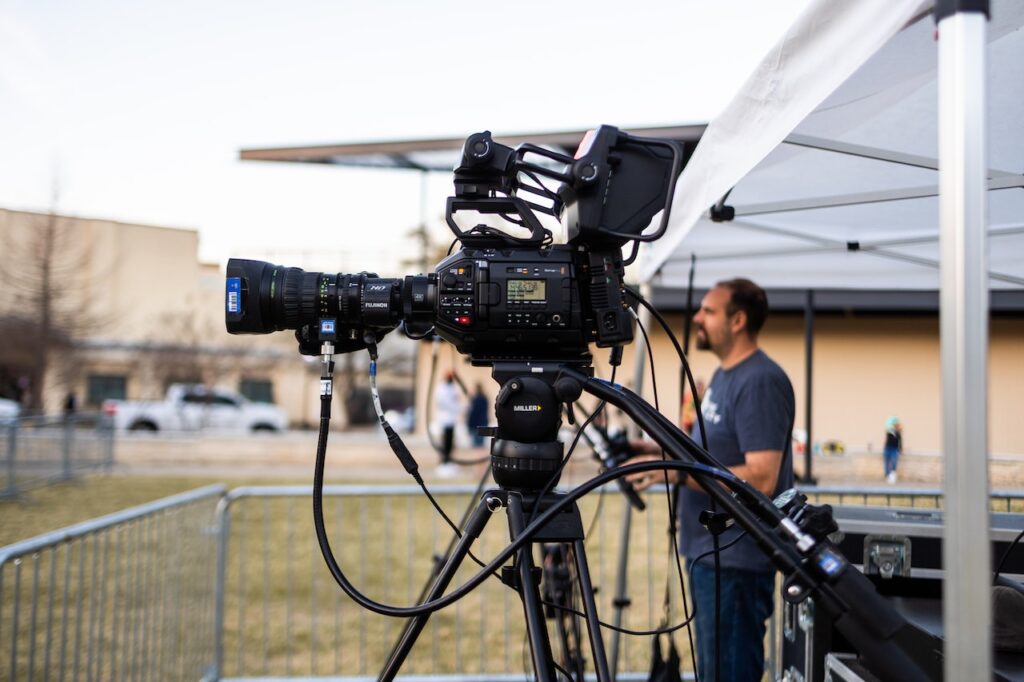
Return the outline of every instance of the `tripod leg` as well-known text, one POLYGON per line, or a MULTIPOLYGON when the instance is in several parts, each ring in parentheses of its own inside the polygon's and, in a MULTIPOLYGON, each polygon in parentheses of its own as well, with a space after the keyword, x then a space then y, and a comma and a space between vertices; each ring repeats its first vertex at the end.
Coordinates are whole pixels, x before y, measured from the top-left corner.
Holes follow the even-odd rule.
MULTIPOLYGON (((484 528, 492 512, 488 505, 490 494, 484 494, 468 522, 461 538, 423 601, 429 601, 442 595, 454 577, 473 542, 477 539, 484 528)), ((394 679, 429 619, 429 613, 409 620, 379 676, 380 681, 389 682, 394 679)))
MULTIPOLYGON (((536 580, 532 552, 532 544, 528 544, 519 551, 517 561, 520 595, 523 603, 533 666, 537 682, 556 682, 551 646, 540 599, 539 588, 536 580)), ((518 537, 525 527, 525 519, 521 497, 517 494, 508 494, 508 519, 512 538, 518 537)))
POLYGON ((573 544, 576 567, 593 656, 595 670, 598 682, 611 682, 608 665, 603 642, 594 594, 585 553, 583 540, 577 540, 573 544))

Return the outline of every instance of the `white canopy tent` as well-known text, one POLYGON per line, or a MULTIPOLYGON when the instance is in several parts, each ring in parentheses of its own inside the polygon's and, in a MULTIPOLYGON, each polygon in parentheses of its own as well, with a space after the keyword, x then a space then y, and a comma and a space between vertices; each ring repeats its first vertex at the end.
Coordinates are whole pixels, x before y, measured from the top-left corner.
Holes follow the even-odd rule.
POLYGON ((1024 1, 992 0, 990 21, 972 9, 987 3, 946 0, 937 30, 931 0, 817 0, 785 34, 725 110, 709 126, 677 185, 671 221, 666 235, 644 252, 640 280, 662 286, 687 286, 692 264, 695 287, 706 288, 721 280, 745 273, 767 289, 940 290, 946 499, 944 616, 946 643, 945 679, 986 679, 991 668, 986 410, 987 326, 989 290, 1024 290, 1024 1))
MULTIPOLYGON (((744 86, 730 107, 714 121, 678 185, 672 231, 655 245, 645 270, 659 268, 656 282, 669 289, 686 284, 693 257, 696 288, 747 272, 767 288, 814 290, 820 295, 805 298, 812 330, 815 302, 837 297, 821 296, 821 290, 858 290, 862 302, 864 290, 938 290, 937 113, 935 27, 926 3, 913 0, 880 10, 880 3, 819 3, 790 30, 744 86), (729 222, 713 222, 707 209, 729 191, 728 204, 738 217, 729 222)), ((1024 108, 1017 84, 1023 81, 1020 2, 1005 11, 999 5, 990 38, 994 58, 991 116, 997 139, 1015 141, 994 153, 991 201, 991 288, 1000 290, 998 301, 1020 305, 1024 297, 1024 194, 1019 169, 1024 150, 1017 123, 1024 108)), ((808 398, 810 394, 811 360, 808 356, 808 398)))
MULTIPOLYGON (((671 221, 666 236, 652 245, 642 264, 641 279, 666 286, 686 286, 692 256, 696 257, 695 286, 700 289, 743 272, 755 272, 758 283, 769 289, 939 289, 938 132, 936 30, 928 2, 913 0, 855 3, 827 0, 813 5, 764 60, 726 110, 710 124, 677 185, 671 221), (725 196, 736 217, 730 222, 713 222, 708 210, 725 196)), ((1024 31, 1024 2, 994 2, 989 31, 989 237, 991 241, 989 286, 994 289, 1024 289, 1024 31)))

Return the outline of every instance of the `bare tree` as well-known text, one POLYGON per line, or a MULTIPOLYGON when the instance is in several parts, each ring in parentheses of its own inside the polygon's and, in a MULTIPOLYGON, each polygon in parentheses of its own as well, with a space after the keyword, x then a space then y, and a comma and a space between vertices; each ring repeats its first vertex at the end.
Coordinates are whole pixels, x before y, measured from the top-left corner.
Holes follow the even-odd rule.
POLYGON ((26 407, 32 411, 40 411, 44 404, 45 379, 54 362, 55 353, 71 350, 75 341, 97 325, 84 295, 86 279, 89 275, 87 246, 73 220, 51 212, 46 214, 26 214, 26 220, 16 222, 8 217, 7 229, 3 231, 2 251, 5 255, 0 261, 0 282, 9 296, 0 323, 0 336, 11 341, 0 344, 0 359, 4 364, 24 368, 29 380, 26 407))
POLYGON ((155 384, 164 388, 172 383, 201 383, 213 386, 236 376, 257 373, 270 373, 277 361, 276 353, 262 354, 249 348, 243 353, 236 352, 220 343, 224 337, 224 329, 208 318, 185 311, 172 311, 160 313, 157 328, 162 330, 160 338, 150 340, 145 357, 155 384))

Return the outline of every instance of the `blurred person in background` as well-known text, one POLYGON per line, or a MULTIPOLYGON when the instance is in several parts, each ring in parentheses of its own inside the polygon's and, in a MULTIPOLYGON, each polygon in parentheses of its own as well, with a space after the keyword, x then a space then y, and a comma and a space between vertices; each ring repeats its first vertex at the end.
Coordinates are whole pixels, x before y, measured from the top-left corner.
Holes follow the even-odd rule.
POLYGON ((450 371, 445 374, 444 380, 436 386, 434 394, 435 423, 440 433, 441 441, 440 452, 441 462, 437 470, 438 475, 446 477, 454 475, 457 470, 451 460, 454 443, 455 426, 462 421, 463 407, 463 401, 460 389, 456 384, 454 372, 450 371))
POLYGON ((898 417, 891 416, 887 419, 886 426, 885 444, 883 451, 885 477, 888 484, 895 484, 897 480, 897 469, 899 457, 902 451, 902 425, 898 417))
POLYGON ((482 385, 478 383, 476 385, 474 394, 470 397, 469 408, 467 418, 467 426, 471 439, 472 444, 474 448, 481 448, 484 444, 484 436, 478 433, 478 428, 487 426, 489 422, 489 403, 486 395, 483 390, 482 385))

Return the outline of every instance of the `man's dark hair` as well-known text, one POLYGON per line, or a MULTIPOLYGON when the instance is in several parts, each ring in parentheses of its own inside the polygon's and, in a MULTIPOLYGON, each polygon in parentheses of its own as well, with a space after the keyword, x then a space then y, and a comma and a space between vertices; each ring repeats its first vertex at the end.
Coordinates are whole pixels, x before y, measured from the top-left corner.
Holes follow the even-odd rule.
POLYGON ((727 307, 727 312, 730 316, 741 310, 746 313, 748 334, 752 337, 756 337, 765 322, 768 311, 767 295, 763 289, 752 281, 744 278, 735 278, 730 280, 720 281, 715 285, 726 288, 731 292, 730 301, 727 307))

